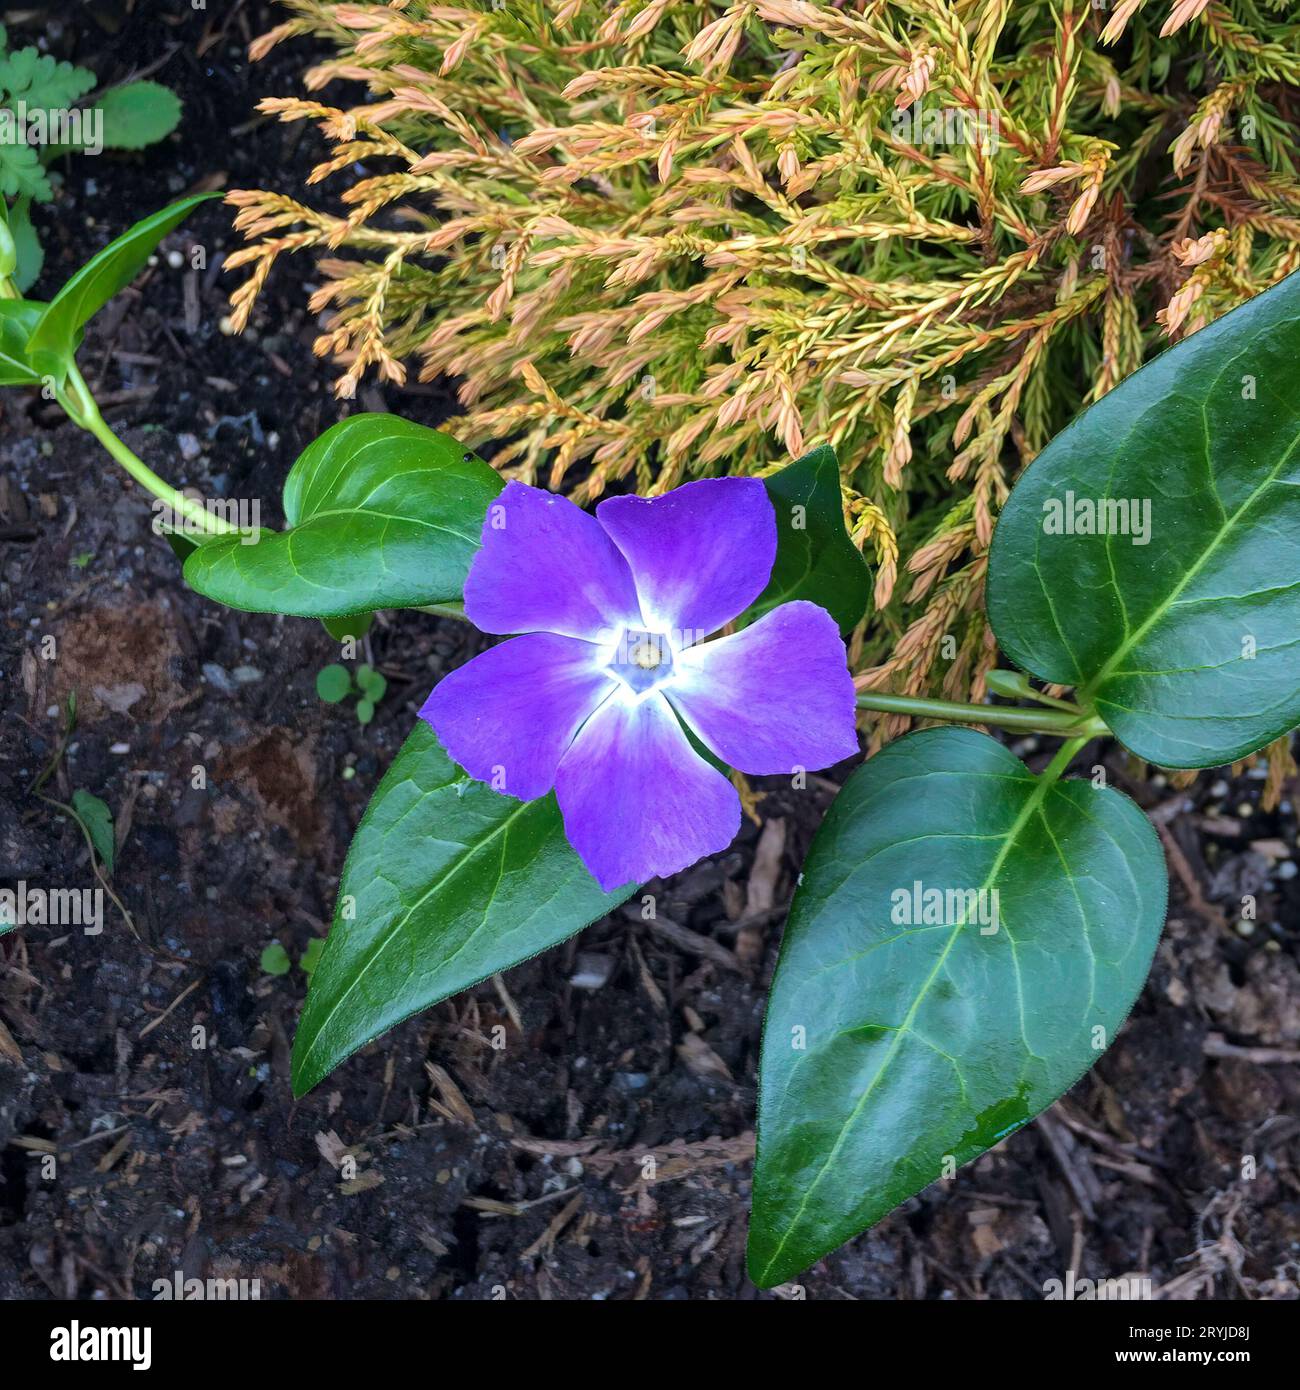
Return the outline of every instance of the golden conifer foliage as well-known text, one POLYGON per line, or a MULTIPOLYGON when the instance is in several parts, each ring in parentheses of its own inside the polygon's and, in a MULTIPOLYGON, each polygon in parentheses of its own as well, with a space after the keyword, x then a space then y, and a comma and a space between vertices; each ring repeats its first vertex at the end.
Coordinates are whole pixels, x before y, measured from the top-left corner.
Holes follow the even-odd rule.
POLYGON ((323 212, 281 191, 231 193, 250 244, 228 260, 253 272, 232 297, 242 326, 279 254, 315 250, 324 282, 311 307, 331 314, 316 351, 343 364, 337 393, 350 397, 366 372, 400 384, 408 372, 459 377, 463 415, 446 426, 472 446, 495 441, 502 471, 592 500, 614 483, 656 493, 701 473, 763 473, 819 442, 833 443, 843 464, 849 530, 876 565, 878 618, 852 645, 862 684, 977 698, 996 652, 982 622, 982 587, 992 523, 1016 473, 1078 409, 1111 389, 1155 347, 1198 328, 1300 265, 1300 27, 1287 0, 968 0, 477 0, 471 4, 286 1, 289 18, 254 46, 254 58, 297 34, 332 39, 339 56, 308 71, 306 87, 338 104, 288 97, 263 104, 284 121, 315 120, 334 147, 311 181, 328 181, 338 212, 323 212))

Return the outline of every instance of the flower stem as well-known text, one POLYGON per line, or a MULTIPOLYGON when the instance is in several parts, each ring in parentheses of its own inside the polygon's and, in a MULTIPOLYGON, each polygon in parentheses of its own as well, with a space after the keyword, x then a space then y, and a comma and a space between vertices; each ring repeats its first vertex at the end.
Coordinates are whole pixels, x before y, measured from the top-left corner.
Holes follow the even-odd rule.
POLYGON ((981 723, 1014 731, 1048 734, 1059 737, 1095 737, 1109 732, 1104 721, 1083 711, 1047 709, 1022 709, 1008 706, 980 705, 918 697, 893 695, 872 691, 864 691, 857 694, 857 707, 879 712, 967 723, 981 723))
POLYGON ((183 494, 154 473, 110 428, 104 420, 89 388, 76 366, 71 365, 65 386, 58 391, 57 399, 71 420, 93 435, 134 480, 166 504, 173 515, 183 517, 208 537, 237 533, 238 528, 209 513, 200 502, 183 494))

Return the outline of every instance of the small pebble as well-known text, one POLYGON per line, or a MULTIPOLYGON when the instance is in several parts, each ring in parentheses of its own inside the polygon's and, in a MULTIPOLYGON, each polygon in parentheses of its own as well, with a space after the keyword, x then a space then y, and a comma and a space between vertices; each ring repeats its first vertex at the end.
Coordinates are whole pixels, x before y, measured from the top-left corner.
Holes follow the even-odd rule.
POLYGON ((130 752, 130 744, 123 742, 116 742, 110 746, 109 752, 115 755, 124 755, 130 752))
POLYGON ((1243 937, 1249 937, 1253 935, 1256 929, 1256 923, 1246 919, 1239 919, 1236 925, 1237 934, 1243 937))
POLYGON ((178 443, 183 460, 187 462, 193 462, 201 456, 202 450, 201 443, 193 433, 183 433, 178 436, 178 443))
POLYGON ((180 270, 184 264, 184 255, 178 250, 172 250, 167 255, 167 262, 169 267, 174 270, 180 270))
POLYGON ((606 984, 612 972, 612 961, 610 957, 595 953, 582 952, 577 955, 575 971, 569 982, 573 987, 589 990, 598 990, 606 984))
POLYGON ((263 676, 263 672, 254 666, 242 665, 235 668, 232 673, 234 680, 241 684, 251 684, 260 681, 263 676))
POLYGON ((233 694, 236 688, 229 675, 221 665, 213 662, 205 662, 202 666, 202 673, 208 682, 224 694, 233 694))
POLYGON ((1249 802, 1243 802, 1238 805, 1237 812, 1238 816, 1243 819, 1250 819, 1254 814, 1254 808, 1249 802))
POLYGON ((1279 863, 1276 868, 1275 874, 1278 879, 1285 880, 1289 880, 1295 877, 1300 870, 1293 860, 1288 859, 1279 863))

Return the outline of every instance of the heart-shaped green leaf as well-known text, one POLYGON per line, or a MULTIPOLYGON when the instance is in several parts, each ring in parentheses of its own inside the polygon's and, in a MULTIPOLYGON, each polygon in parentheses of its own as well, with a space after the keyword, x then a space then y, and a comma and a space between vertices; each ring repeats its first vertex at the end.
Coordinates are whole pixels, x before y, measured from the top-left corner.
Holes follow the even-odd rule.
POLYGON ((282 533, 262 532, 252 545, 239 535, 206 542, 185 563, 186 582, 204 595, 237 609, 324 618, 342 617, 379 608, 413 607, 459 599, 489 505, 503 485, 493 469, 446 435, 389 414, 358 414, 330 428, 301 454, 285 482, 284 507, 289 529, 282 533))
POLYGON ((18 386, 38 384, 42 376, 28 355, 27 346, 32 331, 44 308, 43 304, 21 300, 0 299, 0 386, 18 386))
POLYGON ((629 889, 603 895, 567 842, 554 796, 522 803, 469 778, 446 755, 432 731, 422 720, 404 743, 367 807, 346 859, 334 921, 312 981, 293 1049, 292 1080, 295 1095, 304 1095, 351 1053, 414 1013, 561 942, 629 897, 629 889))
POLYGON ((1036 777, 1000 743, 970 730, 947 728, 918 732, 886 747, 849 778, 814 839, 792 906, 765 1021, 749 1268, 754 1282, 766 1287, 785 1281, 938 1178, 971 1160, 1053 1102, 1086 1071, 1115 1036, 1143 984, 1164 919, 1167 880, 1158 840, 1139 808, 1115 790, 1036 777))
POLYGON ((214 193, 204 193, 185 198, 134 224, 130 229, 96 254, 64 284, 48 305, 34 329, 29 344, 30 357, 61 384, 74 355, 80 330, 107 302, 138 275, 161 240, 203 202, 221 195, 214 193))
POLYGON ((1158 357, 1091 407, 1047 446, 1016 485, 998 522, 991 550, 988 589, 989 618, 1004 653, 1040 679, 1075 686, 1129 749, 1152 762, 1179 768, 1225 764, 1266 745, 1300 721, 1300 276, 1295 274, 1158 357))
POLYGON ((742 618, 742 623, 753 622, 778 605, 795 600, 808 600, 828 610, 846 636, 861 619, 871 599, 872 588, 869 568, 845 530, 839 468, 833 448, 822 446, 763 479, 776 513, 779 546, 768 586, 742 618))

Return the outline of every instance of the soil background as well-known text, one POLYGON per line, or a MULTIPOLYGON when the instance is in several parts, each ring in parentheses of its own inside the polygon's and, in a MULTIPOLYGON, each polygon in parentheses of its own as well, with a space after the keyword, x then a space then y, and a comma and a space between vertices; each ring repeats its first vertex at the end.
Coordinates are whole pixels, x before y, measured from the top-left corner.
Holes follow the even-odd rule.
MULTIPOLYGON (((369 795, 438 677, 482 645, 467 628, 413 613, 382 615, 366 641, 390 688, 370 727, 316 697, 313 678, 339 651, 318 623, 228 612, 185 590, 167 544, 151 533, 148 501, 89 439, 29 392, 0 394, 0 885, 96 886, 80 830, 28 789, 58 748, 66 696, 77 692, 79 724, 46 791, 63 802, 84 788, 113 808, 120 850, 113 886, 134 924, 109 905, 102 935, 32 927, 0 937, 0 1298, 150 1298, 156 1279, 255 1278, 265 1298, 756 1299, 743 1267, 761 1014, 793 881, 835 785, 818 779, 804 793, 761 780, 759 815, 727 854, 657 885, 658 919, 616 913, 568 943, 409 1022, 349 1061, 302 1102, 291 1099, 287 1058, 307 979, 298 962, 329 921, 344 851, 369 795), (275 940, 294 964, 268 975, 260 959, 275 940)), ((1300 911, 1294 782, 1275 813, 1262 811, 1263 768, 1211 772, 1179 791, 1099 743, 1085 753, 1154 815, 1172 863, 1170 916, 1149 982, 1120 1037, 1097 1067, 1046 1115, 806 1273, 807 1298, 1041 1299, 1048 1279, 1148 1276, 1156 1298, 1300 1298, 1300 911), (1239 925, 1241 895, 1257 895, 1258 920, 1239 925)), ((350 408, 390 409, 432 425, 452 411, 450 387, 368 388, 353 407, 332 398, 333 368, 311 356, 310 261, 282 260, 244 337, 224 334, 232 212, 215 203, 168 240, 157 263, 91 324, 81 361, 113 424, 158 472, 210 495, 261 499, 263 524, 280 523, 279 487, 299 449, 350 408), (207 248, 207 270, 188 268, 193 243, 207 248)), ((197 187, 271 187, 298 196, 321 147, 313 131, 257 117, 259 96, 297 94, 311 45, 287 44, 251 68, 246 43, 282 17, 269 3, 151 4, 120 1, 4 13, 13 46, 38 40, 112 82, 148 72, 183 95, 185 121, 170 141, 138 154, 62 160, 60 198, 36 213, 48 255, 37 298, 138 217, 197 187)), ((1032 743, 1013 745, 1037 768, 1046 758, 1032 743)))

